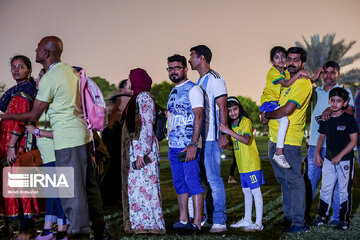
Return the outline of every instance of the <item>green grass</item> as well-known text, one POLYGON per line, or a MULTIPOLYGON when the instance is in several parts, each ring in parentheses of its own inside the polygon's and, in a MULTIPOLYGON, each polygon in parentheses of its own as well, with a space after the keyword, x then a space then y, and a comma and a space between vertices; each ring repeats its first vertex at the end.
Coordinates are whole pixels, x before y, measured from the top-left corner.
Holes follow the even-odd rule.
MULTIPOLYGON (((196 236, 188 235, 180 235, 178 232, 171 229, 171 225, 178 217, 178 210, 176 194, 172 182, 171 171, 169 163, 166 158, 167 154, 167 141, 162 141, 161 146, 160 179, 161 183, 162 203, 167 232, 164 236, 144 235, 134 235, 124 233, 122 225, 122 215, 121 208, 117 206, 113 206, 105 209, 105 217, 115 239, 220 239, 312 239, 316 240, 343 239, 358 239, 360 235, 360 210, 359 205, 360 193, 360 189, 359 185, 355 184, 353 190, 353 207, 350 230, 346 231, 335 231, 328 227, 310 227, 308 233, 292 234, 282 233, 280 229, 273 224, 281 221, 283 216, 282 209, 282 202, 280 185, 276 181, 270 162, 266 158, 262 160, 262 166, 266 184, 261 187, 264 204, 264 215, 263 220, 264 230, 260 232, 250 233, 243 232, 239 229, 229 229, 225 233, 213 234, 208 233, 208 229, 205 229, 204 233, 196 236)), ((244 201, 240 183, 234 184, 228 184, 227 181, 230 166, 232 162, 231 156, 231 152, 225 151, 226 157, 221 164, 226 193, 227 218, 227 225, 234 223, 244 216, 244 201)), ((260 155, 267 156, 267 137, 260 137, 256 139, 260 155)), ((316 216, 319 199, 318 190, 311 212, 312 217, 316 216)), ((38 229, 41 229, 42 219, 37 224, 38 229)), ((239 175, 237 172, 234 177, 239 181, 239 175)), ((356 165, 355 173, 359 171, 358 163, 356 165)), ((302 154, 306 154, 306 149, 304 149, 302 154)))

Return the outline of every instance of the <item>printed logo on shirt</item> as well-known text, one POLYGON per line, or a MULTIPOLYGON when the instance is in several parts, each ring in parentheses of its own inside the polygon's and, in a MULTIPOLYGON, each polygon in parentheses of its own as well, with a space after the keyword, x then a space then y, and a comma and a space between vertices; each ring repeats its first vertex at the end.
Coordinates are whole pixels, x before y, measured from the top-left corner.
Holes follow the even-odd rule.
POLYGON ((337 129, 337 131, 344 131, 346 128, 346 126, 338 126, 337 129))
POLYGON ((345 165, 344 168, 344 170, 349 170, 349 166, 347 165, 345 165))

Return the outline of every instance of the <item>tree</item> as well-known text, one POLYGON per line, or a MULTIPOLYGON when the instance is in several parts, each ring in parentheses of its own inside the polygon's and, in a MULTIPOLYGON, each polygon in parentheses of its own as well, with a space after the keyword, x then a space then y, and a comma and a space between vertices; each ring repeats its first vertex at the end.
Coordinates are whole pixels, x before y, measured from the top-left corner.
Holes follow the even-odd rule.
MULTIPOLYGON (((342 67, 346 66, 353 63, 360 58, 360 53, 357 53, 351 56, 347 56, 349 50, 353 47, 356 42, 355 40, 350 41, 349 43, 345 43, 345 40, 343 39, 335 43, 335 33, 332 34, 327 34, 320 40, 319 34, 312 35, 309 42, 303 37, 304 44, 299 42, 295 42, 296 46, 301 47, 306 50, 308 55, 307 60, 306 68, 313 72, 313 73, 327 61, 335 61, 342 67)), ((353 92, 354 92, 359 84, 360 76, 360 68, 350 69, 347 73, 342 73, 338 82, 346 85, 346 86, 351 88, 353 92)), ((321 81, 319 79, 316 84, 321 85, 321 81)))
POLYGON ((105 79, 98 76, 94 77, 90 77, 98 86, 100 89, 105 99, 109 98, 108 97, 112 92, 119 91, 115 84, 111 84, 105 79))
POLYGON ((158 84, 153 84, 151 89, 151 93, 154 99, 154 102, 161 106, 162 108, 167 109, 167 104, 170 92, 173 88, 174 88, 175 84, 167 82, 168 81, 164 81, 158 84))
POLYGON ((0 96, 3 96, 1 95, 5 92, 6 86, 6 84, 2 82, 0 82, 0 96))

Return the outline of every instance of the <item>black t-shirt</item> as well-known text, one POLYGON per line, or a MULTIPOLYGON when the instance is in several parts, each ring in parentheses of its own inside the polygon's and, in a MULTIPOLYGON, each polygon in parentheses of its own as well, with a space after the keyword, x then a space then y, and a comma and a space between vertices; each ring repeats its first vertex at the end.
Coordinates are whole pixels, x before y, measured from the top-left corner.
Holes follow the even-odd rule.
MULTIPOLYGON (((337 117, 332 117, 327 121, 321 121, 318 132, 326 135, 326 152, 325 157, 330 160, 341 152, 348 144, 351 140, 349 135, 359 131, 354 117, 348 113, 344 112, 343 114, 337 117)), ((351 151, 340 160, 350 160, 354 158, 354 153, 355 152, 351 151)))

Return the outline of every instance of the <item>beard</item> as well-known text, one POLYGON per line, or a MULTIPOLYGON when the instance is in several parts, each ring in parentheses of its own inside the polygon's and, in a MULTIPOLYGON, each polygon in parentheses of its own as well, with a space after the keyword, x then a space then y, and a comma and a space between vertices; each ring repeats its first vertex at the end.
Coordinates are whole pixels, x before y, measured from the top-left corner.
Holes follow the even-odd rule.
POLYGON ((178 83, 184 80, 185 79, 185 75, 180 76, 177 74, 173 74, 168 78, 174 83, 178 83), (176 76, 179 76, 177 79, 176 76))

